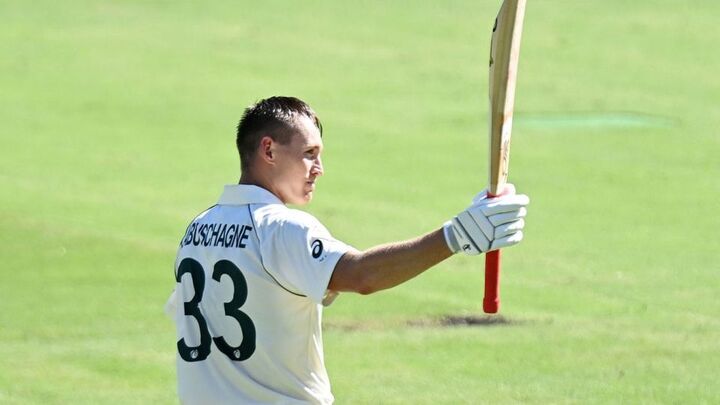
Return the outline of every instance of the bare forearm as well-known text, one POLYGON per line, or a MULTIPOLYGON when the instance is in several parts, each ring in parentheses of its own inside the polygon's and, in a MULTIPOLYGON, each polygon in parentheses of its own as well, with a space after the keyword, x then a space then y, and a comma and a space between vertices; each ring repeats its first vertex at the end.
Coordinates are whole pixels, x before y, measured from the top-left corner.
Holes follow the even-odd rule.
POLYGON ((406 281, 416 276, 452 255, 446 244, 442 228, 419 237, 405 241, 385 244, 374 247, 363 252, 349 252, 338 262, 328 288, 339 291, 354 291, 365 294, 393 287, 406 281))

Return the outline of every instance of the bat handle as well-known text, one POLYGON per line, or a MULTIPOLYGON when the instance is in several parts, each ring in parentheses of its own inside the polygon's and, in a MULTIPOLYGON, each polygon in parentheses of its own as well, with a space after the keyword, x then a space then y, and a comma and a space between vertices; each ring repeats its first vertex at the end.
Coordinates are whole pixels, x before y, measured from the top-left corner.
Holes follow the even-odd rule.
POLYGON ((498 312, 500 302, 499 299, 499 286, 500 264, 500 250, 497 250, 486 253, 485 258, 485 283, 483 305, 484 313, 493 314, 498 312))
MULTIPOLYGON (((484 313, 493 314, 498 312, 500 303, 499 298, 499 287, 500 265, 500 250, 496 250, 485 253, 485 280, 483 306, 484 313)), ((489 198, 495 196, 489 193, 488 193, 489 198)))

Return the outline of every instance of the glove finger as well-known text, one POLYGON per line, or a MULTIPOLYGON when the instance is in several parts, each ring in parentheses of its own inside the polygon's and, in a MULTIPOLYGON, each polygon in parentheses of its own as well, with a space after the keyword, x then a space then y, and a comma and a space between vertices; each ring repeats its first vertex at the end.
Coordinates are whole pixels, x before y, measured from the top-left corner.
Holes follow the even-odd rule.
POLYGON ((499 197, 494 199, 484 200, 479 204, 477 205, 482 211, 486 217, 506 212, 514 211, 529 204, 529 198, 525 195, 521 194, 519 195, 515 195, 499 197))
POLYGON ((497 239, 492 242, 491 250, 496 250, 512 246, 518 243, 523 239, 523 234, 521 230, 517 232, 502 238, 497 239))
POLYGON ((482 211, 476 208, 471 208, 465 211, 465 213, 468 213, 472 220, 478 227, 483 233, 487 240, 492 240, 494 233, 494 227, 482 212, 482 211))
POLYGON ((485 189, 483 190, 475 196, 473 197, 471 205, 475 205, 488 198, 487 193, 487 189, 485 189))
POLYGON ((497 196, 508 196, 516 194, 516 189, 513 183, 506 183, 497 196))
POLYGON ((483 231, 478 224, 468 212, 464 211, 457 216, 453 222, 453 224, 461 228, 464 232, 468 240, 467 242, 461 241, 461 246, 464 251, 468 250, 463 246, 468 243, 472 245, 477 250, 481 252, 486 251, 489 247, 491 237, 488 237, 483 231))
MULTIPOLYGON (((466 254, 471 255, 476 255, 481 252, 460 221, 457 217, 452 220, 452 225, 454 233, 461 250, 466 254)), ((485 248, 487 248, 488 242, 486 242, 485 248)))
POLYGON ((518 219, 516 221, 501 225, 495 228, 495 240, 512 234, 522 230, 524 227, 525 223, 523 219, 518 219))
POLYGON ((520 207, 517 211, 513 211, 499 214, 488 217, 488 221, 489 220, 493 226, 496 226, 507 223, 512 222, 520 218, 524 218, 527 214, 527 209, 524 207, 520 207))

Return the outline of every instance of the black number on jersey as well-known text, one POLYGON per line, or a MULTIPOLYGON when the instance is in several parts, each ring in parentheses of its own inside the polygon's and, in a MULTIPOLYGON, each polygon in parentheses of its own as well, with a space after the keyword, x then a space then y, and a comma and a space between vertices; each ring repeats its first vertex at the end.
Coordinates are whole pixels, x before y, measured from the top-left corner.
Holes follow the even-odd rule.
POLYGON ((248 293, 247 283, 240 269, 231 262, 227 260, 221 260, 215 264, 212 278, 220 283, 222 275, 226 275, 231 278, 234 288, 233 299, 229 302, 224 304, 224 311, 225 315, 236 319, 242 331, 243 339, 240 345, 236 347, 230 346, 222 336, 214 337, 213 340, 218 349, 232 360, 241 361, 248 359, 255 352, 256 334, 255 327, 250 317, 239 309, 245 303, 248 293))
POLYGON ((184 360, 189 362, 205 360, 210 353, 211 340, 206 321, 198 305, 202 299, 205 283, 204 271, 200 263, 195 260, 187 258, 180 263, 176 276, 176 280, 179 284, 184 273, 190 273, 193 286, 195 293, 191 300, 184 303, 184 315, 195 317, 200 331, 200 344, 197 346, 188 346, 183 338, 177 342, 178 351, 180 355, 184 360))
POLYGON ((184 314, 195 318, 200 331, 200 345, 191 347, 187 345, 183 337, 177 343, 178 352, 183 360, 190 362, 206 360, 211 351, 211 345, 213 341, 219 350, 232 360, 241 361, 248 359, 254 352, 256 347, 256 333, 254 325, 250 317, 239 309, 245 303, 248 293, 247 283, 240 269, 233 263, 227 260, 221 260, 215 263, 212 278, 219 283, 223 275, 229 276, 233 284, 233 296, 231 301, 224 304, 224 312, 226 316, 234 318, 238 322, 244 338, 238 347, 229 346, 222 335, 211 339, 206 320, 198 306, 202 299, 205 285, 205 274, 201 264, 192 258, 185 258, 180 263, 176 276, 176 280, 179 284, 184 273, 190 273, 195 294, 190 301, 184 302, 184 314))

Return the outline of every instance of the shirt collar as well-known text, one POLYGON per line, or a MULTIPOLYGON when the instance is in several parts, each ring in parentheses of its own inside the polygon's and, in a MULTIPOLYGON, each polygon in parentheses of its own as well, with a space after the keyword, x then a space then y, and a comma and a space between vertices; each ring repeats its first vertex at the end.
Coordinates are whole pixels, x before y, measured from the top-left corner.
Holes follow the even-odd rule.
POLYGON ((217 204, 224 205, 241 205, 257 203, 266 204, 283 204, 281 200, 273 194, 267 190, 258 186, 243 184, 237 184, 233 185, 226 185, 220 198, 217 204))

